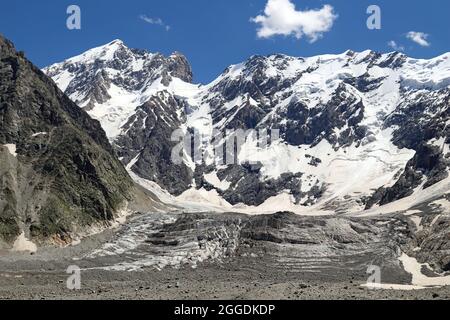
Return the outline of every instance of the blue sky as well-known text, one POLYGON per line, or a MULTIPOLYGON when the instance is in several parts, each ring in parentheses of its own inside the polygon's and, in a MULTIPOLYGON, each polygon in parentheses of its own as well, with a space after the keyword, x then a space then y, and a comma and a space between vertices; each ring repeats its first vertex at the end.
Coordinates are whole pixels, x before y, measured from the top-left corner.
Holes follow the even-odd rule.
POLYGON ((357 51, 371 49, 383 52, 392 51, 387 42, 393 41, 410 56, 428 58, 450 51, 450 36, 448 28, 449 1, 439 0, 420 1, 416 0, 280 0, 293 2, 297 11, 322 9, 329 4, 337 18, 333 18, 326 32, 319 32, 321 38, 311 43, 311 37, 305 34, 299 39, 294 32, 288 35, 274 35, 264 38, 258 37, 257 30, 261 25, 251 21, 252 17, 263 15, 268 0, 131 0, 124 1, 93 0, 43 0, 37 1, 16 0, 2 2, 0 14, 0 32, 13 41, 18 49, 25 51, 29 59, 41 67, 63 60, 93 47, 107 43, 119 37, 129 46, 167 54, 177 51, 184 53, 192 64, 196 82, 208 82, 221 73, 228 65, 243 61, 253 54, 282 53, 297 56, 308 56, 327 53, 341 53, 348 49, 357 51), (66 25, 66 9, 73 3, 81 8, 81 30, 67 30, 66 25), (369 15, 365 12, 370 4, 379 5, 382 15, 381 30, 369 30, 365 24, 369 15), (428 34, 426 41, 429 45, 424 46, 406 37, 412 31, 428 34))

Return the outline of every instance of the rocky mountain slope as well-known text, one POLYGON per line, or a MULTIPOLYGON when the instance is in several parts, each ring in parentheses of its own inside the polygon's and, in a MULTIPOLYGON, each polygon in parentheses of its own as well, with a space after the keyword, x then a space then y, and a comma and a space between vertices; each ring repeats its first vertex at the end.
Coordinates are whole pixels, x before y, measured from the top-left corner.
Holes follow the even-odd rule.
POLYGON ((72 236, 85 232, 89 229, 109 226, 120 214, 134 197, 136 192, 133 182, 118 159, 98 121, 94 120, 66 96, 55 84, 52 80, 25 58, 23 53, 16 51, 12 43, 0 36, 0 247, 9 247, 14 241, 19 250, 28 245, 35 246, 29 239, 35 243, 49 243, 65 244, 72 242, 72 236))
POLYGON ((428 195, 422 202, 442 197, 449 191, 449 143, 450 53, 428 60, 413 59, 397 52, 382 54, 371 51, 355 52, 306 58, 299 58, 282 55, 254 56, 244 63, 230 66, 212 83, 205 85, 192 85, 192 71, 185 57, 178 53, 168 57, 128 48, 120 40, 108 44, 49 67, 44 70, 70 98, 101 123, 122 161, 140 182, 180 199, 216 203, 225 209, 266 211, 287 210, 302 213, 315 212, 350 213, 385 205, 407 197, 411 198, 409 208, 415 205, 419 195, 428 195), (231 161, 225 147, 235 144, 226 130, 243 130, 247 136, 231 161), (183 148, 182 161, 175 163, 170 159, 175 146, 183 148), (192 139, 179 140, 180 132, 193 135, 192 139), (440 190, 438 194, 428 192, 432 186, 440 190))

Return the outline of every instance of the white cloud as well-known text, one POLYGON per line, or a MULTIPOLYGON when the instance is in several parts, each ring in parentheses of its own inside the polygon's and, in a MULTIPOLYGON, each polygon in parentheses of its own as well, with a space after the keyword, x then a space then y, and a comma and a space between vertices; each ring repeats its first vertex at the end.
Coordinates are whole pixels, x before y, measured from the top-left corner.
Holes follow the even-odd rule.
POLYGON ((429 35, 425 33, 421 32, 416 32, 412 31, 407 33, 406 37, 416 43, 420 45, 420 46, 427 47, 431 45, 427 39, 428 39, 429 35))
POLYGON ((170 26, 165 24, 161 18, 155 18, 149 17, 146 15, 140 15, 139 18, 144 21, 150 24, 162 26, 163 27, 168 31, 170 30, 170 26))
POLYGON ((392 40, 388 42, 388 46, 392 48, 393 50, 398 51, 405 51, 405 50, 404 46, 398 44, 394 41, 392 40))
POLYGON ((287 36, 294 35, 298 40, 304 36, 308 38, 310 42, 314 42, 323 36, 323 33, 330 31, 334 23, 338 16, 334 12, 333 6, 325 5, 320 9, 316 9, 301 11, 297 10, 294 4, 289 0, 268 0, 264 11, 264 15, 260 15, 250 20, 260 25, 257 31, 258 38, 269 38, 276 35, 282 35, 287 36))

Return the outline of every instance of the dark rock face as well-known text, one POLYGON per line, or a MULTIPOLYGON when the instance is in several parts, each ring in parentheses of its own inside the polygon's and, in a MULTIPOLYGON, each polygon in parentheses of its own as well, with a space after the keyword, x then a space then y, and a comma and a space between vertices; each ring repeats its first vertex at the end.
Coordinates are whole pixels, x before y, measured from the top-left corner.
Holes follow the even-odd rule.
POLYGON ((336 91, 329 102, 321 108, 311 109, 300 103, 295 101, 288 105, 286 111, 281 113, 268 122, 261 125, 275 126, 279 126, 283 137, 290 145, 317 145, 322 139, 326 139, 331 144, 337 147, 342 147, 349 146, 355 142, 359 142, 368 134, 368 130, 363 126, 359 125, 364 115, 364 105, 353 97, 346 94, 345 87, 341 86, 336 91), (334 129, 340 129, 346 127, 348 128, 337 137, 334 133, 334 129), (277 125, 282 118, 288 119, 285 125, 277 125))
POLYGON ((236 107, 231 110, 230 113, 235 113, 234 117, 227 123, 226 128, 231 130, 236 129, 241 129, 246 130, 251 129, 255 129, 260 122, 266 114, 263 110, 257 107, 251 105, 247 102, 244 106, 240 107, 241 108, 236 107))
POLYGON ((355 78, 346 79, 345 78, 344 83, 351 85, 357 89, 361 92, 365 92, 366 93, 376 89, 380 87, 381 86, 384 79, 383 78, 373 79, 371 78, 370 74, 366 73, 365 74, 359 77, 355 78))
MULTIPOLYGON (((421 262, 429 264, 433 270, 440 272, 450 271, 449 265, 450 259, 450 217, 446 208, 433 202, 424 204, 416 208, 423 212, 419 214, 420 220, 420 224, 415 233, 414 242, 410 244, 408 252, 410 256, 414 256, 421 262)), ((442 196, 436 195, 436 198, 444 203, 450 198, 449 195, 442 196)))
POLYGON ((231 187, 223 193, 223 197, 231 204, 246 203, 250 205, 261 205, 265 200, 278 194, 284 189, 300 190, 300 183, 297 178, 302 175, 286 174, 276 180, 273 179, 262 181, 259 171, 255 170, 248 166, 242 166, 234 165, 218 172, 218 177, 225 176, 231 183, 231 187))
POLYGON ((403 54, 399 52, 395 52, 391 54, 390 54, 386 60, 376 64, 381 68, 387 68, 385 67, 391 68, 395 70, 398 69, 403 66, 405 62, 407 57, 403 54))
POLYGON ((436 222, 431 228, 420 244, 421 248, 421 252, 419 255, 423 261, 433 262, 434 266, 439 269, 445 271, 450 271, 450 220, 448 216, 439 218, 436 222))
POLYGON ((130 197, 132 182, 121 164, 116 158, 114 152, 98 122, 93 120, 56 87, 53 81, 16 51, 11 43, 0 36, 0 157, 1 161, 0 218, 0 237, 7 242, 13 241, 22 230, 29 238, 44 241, 54 236, 64 241, 73 232, 80 231, 86 226, 102 223, 107 224, 130 197), (2 146, 8 144, 16 145, 17 156, 13 156, 2 146))
POLYGON ((168 58, 168 70, 170 75, 174 77, 178 78, 188 83, 191 83, 193 79, 193 73, 190 65, 188 61, 185 56, 178 52, 176 52, 168 58))
MULTIPOLYGON (((293 196, 299 205, 301 199, 307 199, 301 204, 305 205, 314 203, 315 199, 319 198, 324 191, 324 187, 315 186, 308 192, 301 192, 301 181, 302 173, 295 174, 289 173, 283 174, 277 179, 268 179, 264 180, 260 172, 261 166, 246 163, 248 164, 232 165, 217 171, 217 177, 222 181, 226 180, 230 183, 230 187, 226 191, 218 190, 218 193, 231 204, 245 203, 249 205, 257 206, 262 204, 269 198, 277 195, 284 190, 293 190, 293 196)), ((198 187, 203 187, 207 190, 214 189, 209 184, 200 178, 197 182, 198 187)))
POLYGON ((137 161, 132 164, 130 169, 141 177, 155 182, 172 194, 179 195, 189 188, 192 182, 193 173, 184 163, 178 164, 174 164, 171 158, 173 149, 180 142, 177 140, 172 141, 172 135, 175 130, 179 129, 183 121, 184 114, 178 115, 178 110, 182 109, 183 101, 179 100, 167 92, 160 92, 144 104, 138 108, 136 113, 131 117, 125 127, 126 133, 118 138, 114 144, 123 162, 129 164, 134 158, 138 157, 137 161))

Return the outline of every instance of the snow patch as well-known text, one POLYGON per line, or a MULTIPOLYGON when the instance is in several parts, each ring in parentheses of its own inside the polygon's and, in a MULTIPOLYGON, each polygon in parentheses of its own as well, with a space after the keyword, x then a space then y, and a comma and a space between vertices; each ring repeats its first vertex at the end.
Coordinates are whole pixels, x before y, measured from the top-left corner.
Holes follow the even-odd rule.
POLYGON ((230 204, 220 196, 216 190, 207 191, 203 188, 198 190, 193 188, 186 191, 177 198, 179 201, 186 202, 192 202, 202 204, 210 205, 225 209, 227 208, 230 209, 232 208, 232 205, 230 204))
POLYGON ((393 290, 405 291, 416 290, 421 290, 426 289, 426 287, 411 285, 395 284, 375 283, 366 283, 368 284, 364 284, 361 286, 370 289, 393 290))
POLYGON ((423 230, 423 226, 421 225, 422 219, 421 217, 415 216, 411 216, 410 218, 414 223, 416 227, 418 232, 419 232, 423 230))
POLYGON ((212 172, 208 174, 205 174, 204 176, 205 180, 212 185, 217 188, 223 191, 227 190, 231 185, 231 182, 229 182, 226 180, 221 181, 218 177, 217 174, 217 172, 212 172))
POLYGON ((450 202, 446 199, 441 199, 434 201, 430 204, 437 206, 446 213, 450 213, 450 202))
POLYGON ((399 259, 401 261, 404 268, 406 272, 410 273, 412 276, 412 285, 417 286, 429 287, 444 286, 450 285, 450 276, 430 277, 427 276, 422 273, 422 267, 430 267, 426 264, 420 264, 416 259, 409 256, 403 253, 399 259))
POLYGON ((37 245, 31 241, 27 239, 24 232, 22 232, 15 241, 13 245, 12 251, 17 252, 28 252, 33 253, 37 252, 37 245))
POLYGON ((14 144, 5 144, 4 147, 5 147, 9 150, 8 151, 12 156, 17 157, 16 149, 16 145, 14 144))
POLYGON ((398 290, 419 290, 431 288, 441 287, 450 285, 450 275, 446 276, 428 277, 421 272, 424 267, 431 269, 428 264, 422 264, 418 262, 415 258, 410 257, 403 252, 399 259, 402 264, 405 271, 412 275, 412 279, 411 284, 406 285, 404 284, 394 284, 372 283, 363 284, 362 286, 371 289, 398 290))
POLYGON ((33 137, 37 137, 42 135, 46 135, 49 133, 47 132, 37 132, 39 133, 35 133, 31 136, 33 137))

